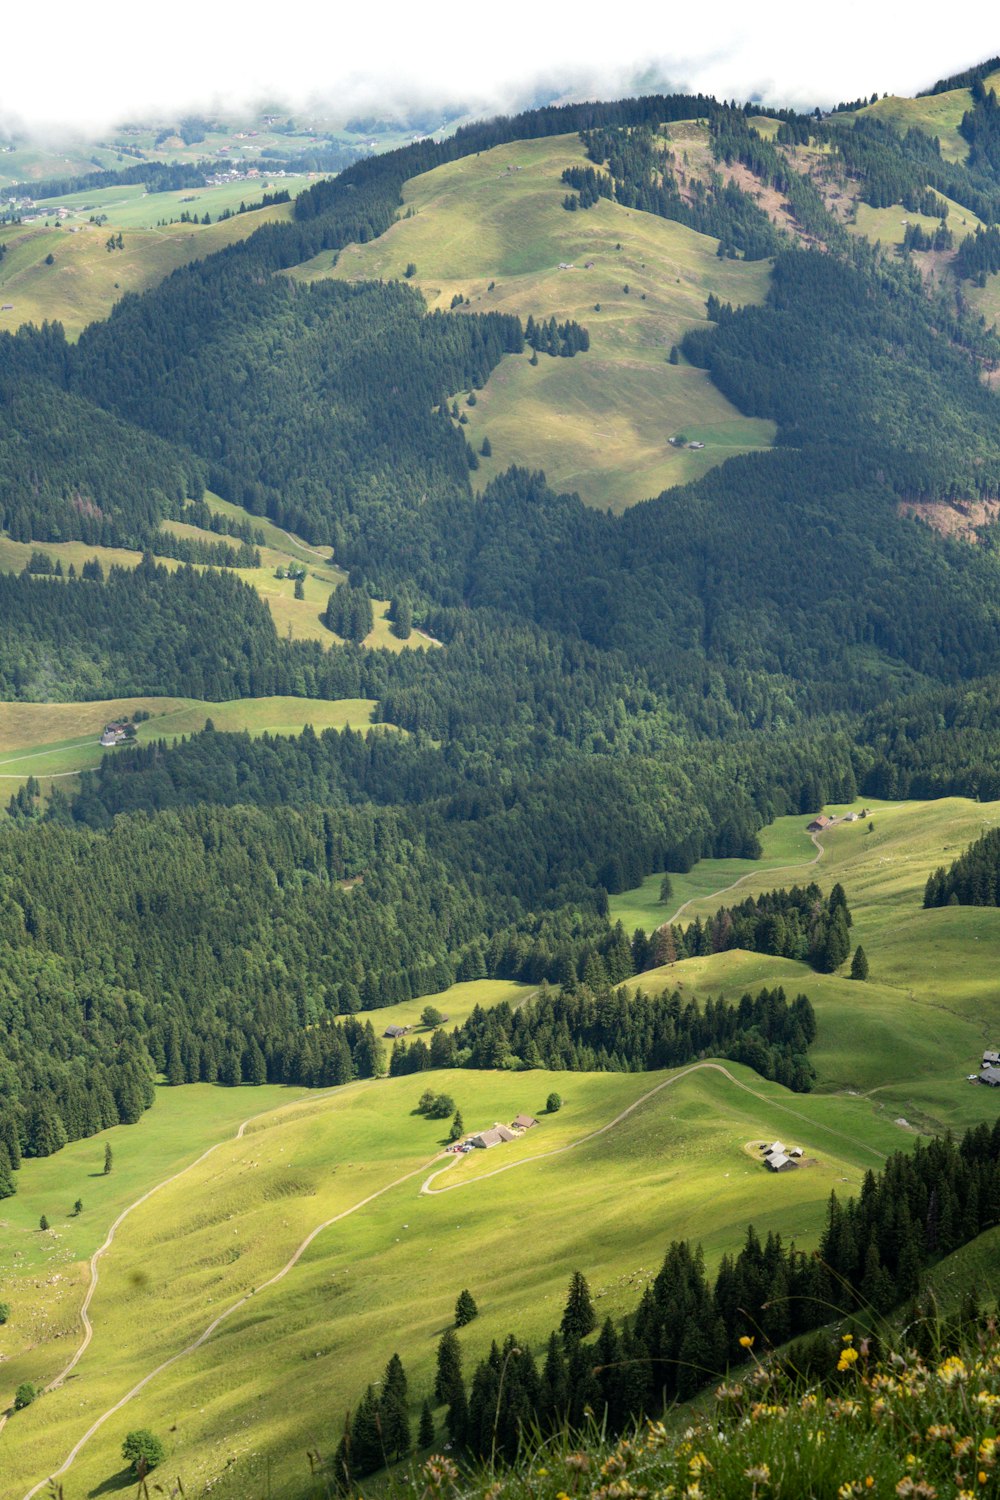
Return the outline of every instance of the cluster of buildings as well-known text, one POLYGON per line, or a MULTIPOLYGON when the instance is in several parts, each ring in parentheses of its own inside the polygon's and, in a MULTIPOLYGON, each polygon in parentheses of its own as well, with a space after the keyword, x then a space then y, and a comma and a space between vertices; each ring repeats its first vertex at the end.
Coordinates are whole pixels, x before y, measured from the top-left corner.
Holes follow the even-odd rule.
POLYGON ((516 1140, 526 1131, 537 1125, 538 1121, 534 1117, 520 1112, 509 1125, 498 1122, 491 1128, 470 1136, 448 1149, 457 1154, 466 1154, 474 1149, 489 1149, 495 1146, 516 1140))
POLYGON ((975 1074, 968 1075, 969 1081, 984 1084, 991 1087, 1000 1087, 1000 1052, 993 1050, 985 1050, 983 1054, 979 1072, 975 1074))
POLYGON ((132 727, 125 721, 115 721, 105 726, 100 739, 100 746, 109 748, 124 742, 128 736, 128 730, 132 727))
POLYGON ((765 1144, 760 1147, 765 1163, 770 1170, 777 1172, 792 1170, 797 1168, 803 1155, 803 1149, 799 1147, 787 1148, 781 1141, 775 1141, 770 1144, 765 1144))
POLYGON ((839 817, 831 817, 824 814, 820 814, 806 825, 807 830, 811 833, 821 832, 840 823, 852 823, 868 818, 870 814, 868 808, 862 808, 860 812, 851 811, 839 817))

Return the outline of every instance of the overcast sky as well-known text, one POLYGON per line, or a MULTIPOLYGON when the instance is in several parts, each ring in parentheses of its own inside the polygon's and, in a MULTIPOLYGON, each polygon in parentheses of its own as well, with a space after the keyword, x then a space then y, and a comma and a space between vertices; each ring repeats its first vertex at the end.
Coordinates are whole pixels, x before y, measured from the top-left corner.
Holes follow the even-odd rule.
POLYGON ((828 0, 823 6, 803 0, 716 0, 698 5, 667 0, 559 0, 468 0, 459 6, 406 0, 310 0, 282 7, 273 0, 175 0, 110 7, 105 0, 49 0, 37 6, 8 4, 0 31, 0 115, 37 126, 50 122, 95 127, 129 116, 278 95, 295 104, 320 95, 346 110, 376 108, 398 101, 463 102, 480 111, 524 103, 538 87, 573 97, 610 97, 645 86, 702 89, 720 97, 822 105, 876 91, 906 94, 1000 50, 1000 11, 995 3, 971 0, 950 10, 923 0, 828 0))

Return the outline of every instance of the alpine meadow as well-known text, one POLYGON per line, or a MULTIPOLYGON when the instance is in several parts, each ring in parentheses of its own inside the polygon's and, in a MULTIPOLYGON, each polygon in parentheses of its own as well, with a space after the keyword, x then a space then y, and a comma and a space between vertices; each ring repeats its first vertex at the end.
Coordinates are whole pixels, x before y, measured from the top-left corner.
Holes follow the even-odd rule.
POLYGON ((62 137, 0 122, 0 1497, 160 1494, 262 1500, 397 1495, 406 1500, 843 1500, 867 1494, 949 1500, 1000 1495, 1000 112, 996 56, 906 98, 874 95, 810 110, 682 92, 549 104, 487 119, 467 107, 206 106, 62 137))

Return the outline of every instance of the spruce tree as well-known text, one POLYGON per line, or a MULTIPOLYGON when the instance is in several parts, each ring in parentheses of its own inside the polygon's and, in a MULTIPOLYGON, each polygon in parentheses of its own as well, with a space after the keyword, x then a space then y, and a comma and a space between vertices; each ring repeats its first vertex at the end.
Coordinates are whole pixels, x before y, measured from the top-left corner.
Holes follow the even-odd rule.
POLYGON ((384 1377, 379 1407, 382 1443, 386 1454, 398 1458, 410 1450, 411 1438, 406 1398, 407 1382, 400 1357, 394 1353, 387 1365, 384 1377))
POLYGON ((103 1174, 107 1175, 112 1171, 113 1157, 113 1153, 110 1143, 106 1142, 105 1146, 104 1159, 103 1174))
POLYGON ((422 1449, 427 1449, 433 1445, 435 1438, 435 1431, 433 1417, 428 1400, 425 1398, 422 1404, 418 1432, 418 1446, 422 1449))
POLYGON ((855 980, 866 981, 869 975, 869 964, 863 948, 859 945, 855 950, 852 961, 851 970, 851 978, 855 980))
POLYGON ((456 1304, 454 1321, 456 1327, 464 1327, 478 1315, 478 1307, 469 1289, 464 1289, 459 1295, 456 1304))
POLYGON ((449 1328, 442 1336, 439 1342, 437 1352, 437 1366, 434 1391, 437 1402, 448 1403, 452 1402, 456 1390, 462 1386, 462 1363, 461 1348, 455 1332, 449 1328))
POLYGON ((454 1142, 460 1140, 464 1133, 464 1123, 460 1109, 456 1110, 449 1132, 449 1141, 454 1142))
POLYGON ((597 1324, 588 1285, 582 1273, 576 1270, 571 1277, 567 1300, 560 1325, 564 1338, 569 1342, 579 1341, 588 1335, 597 1324))

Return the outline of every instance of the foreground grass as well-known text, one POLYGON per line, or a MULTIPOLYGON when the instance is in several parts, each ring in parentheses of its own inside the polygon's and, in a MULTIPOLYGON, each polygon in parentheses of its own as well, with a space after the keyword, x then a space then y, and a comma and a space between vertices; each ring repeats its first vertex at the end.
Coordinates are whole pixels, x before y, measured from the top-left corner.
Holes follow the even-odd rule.
POLYGON ((603 200, 588 212, 565 212, 562 168, 586 160, 576 135, 510 144, 452 163, 411 180, 404 189, 405 216, 377 241, 345 248, 334 265, 326 252, 291 274, 303 279, 334 276, 352 280, 402 278, 410 262, 417 267, 411 279, 433 307, 447 308, 456 294, 469 298, 469 310, 576 319, 591 331, 591 351, 570 360, 543 358, 532 368, 528 355, 503 360, 468 415, 467 437, 477 451, 488 435, 493 451, 474 476, 480 488, 514 462, 544 469, 554 488, 577 491, 587 503, 617 510, 698 476, 734 453, 768 445, 774 436, 772 424, 743 417, 714 387, 703 370, 666 363, 670 348, 705 318, 705 301, 710 291, 735 304, 762 301, 768 283, 769 265, 717 259, 717 241, 673 223, 603 200), (667 440, 679 431, 706 444, 701 451, 672 448, 667 440))
POLYGON ((922 1359, 905 1344, 882 1363, 870 1357, 869 1344, 848 1334, 829 1346, 826 1379, 808 1381, 764 1357, 718 1387, 713 1406, 684 1426, 679 1414, 635 1427, 614 1443, 593 1423, 582 1435, 528 1443, 518 1463, 508 1471, 483 1467, 466 1475, 446 1456, 434 1455, 396 1487, 402 1494, 432 1500, 501 1500, 633 1500, 650 1495, 690 1500, 806 1500, 850 1500, 867 1495, 915 1500, 964 1500, 996 1494, 1000 1449, 995 1424, 1000 1402, 1000 1366, 995 1323, 989 1323, 978 1339, 970 1336, 959 1354, 922 1359))

